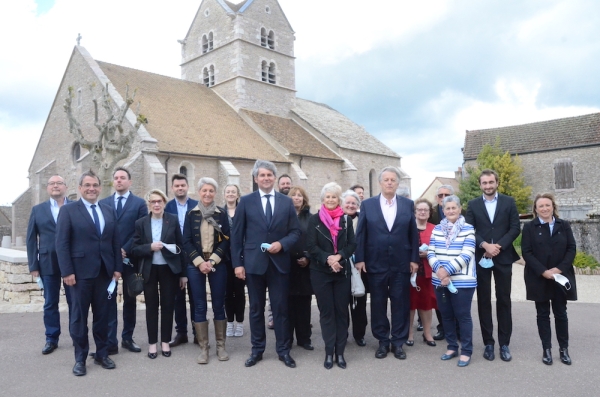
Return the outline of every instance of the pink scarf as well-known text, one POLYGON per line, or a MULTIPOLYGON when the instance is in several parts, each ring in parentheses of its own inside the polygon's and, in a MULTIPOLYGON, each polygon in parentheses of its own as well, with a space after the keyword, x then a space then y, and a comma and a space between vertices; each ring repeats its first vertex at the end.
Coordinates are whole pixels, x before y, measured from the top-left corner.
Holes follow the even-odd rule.
POLYGON ((332 237, 333 245, 334 249, 334 253, 337 253, 338 231, 341 230, 340 223, 340 219, 344 214, 343 209, 339 206, 332 210, 327 209, 324 205, 322 205, 319 214, 319 218, 328 229, 332 237))

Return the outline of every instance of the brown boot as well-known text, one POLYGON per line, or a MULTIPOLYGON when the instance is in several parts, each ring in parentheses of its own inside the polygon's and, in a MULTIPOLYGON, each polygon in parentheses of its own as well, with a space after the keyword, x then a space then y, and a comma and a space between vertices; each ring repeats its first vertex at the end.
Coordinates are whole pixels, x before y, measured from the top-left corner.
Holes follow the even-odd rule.
POLYGON ((208 319, 207 321, 198 323, 194 323, 194 327, 196 331, 196 335, 200 349, 200 353, 197 359, 197 364, 207 364, 209 360, 208 357, 209 353, 208 340, 208 319))
POLYGON ((215 335, 216 341, 218 361, 225 361, 229 360, 229 356, 225 349, 226 331, 227 324, 227 320, 214 320, 215 335))

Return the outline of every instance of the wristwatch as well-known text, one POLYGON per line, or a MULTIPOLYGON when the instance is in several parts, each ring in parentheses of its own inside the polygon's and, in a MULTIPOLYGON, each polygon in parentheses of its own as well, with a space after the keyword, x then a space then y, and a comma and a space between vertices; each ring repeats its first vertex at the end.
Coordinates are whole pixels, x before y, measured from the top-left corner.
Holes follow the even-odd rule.
POLYGON ((213 266, 217 265, 216 264, 215 260, 211 259, 209 259, 208 262, 211 262, 209 263, 213 266))

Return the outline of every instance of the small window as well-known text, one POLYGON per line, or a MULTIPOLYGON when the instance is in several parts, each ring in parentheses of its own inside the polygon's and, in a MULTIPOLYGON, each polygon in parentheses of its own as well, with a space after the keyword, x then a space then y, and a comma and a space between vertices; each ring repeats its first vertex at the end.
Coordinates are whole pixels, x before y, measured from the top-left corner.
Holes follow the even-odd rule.
POLYGON ((560 159, 555 161, 554 166, 555 190, 567 189, 574 189, 574 174, 573 163, 571 159, 560 159))
POLYGON ((202 38, 202 52, 203 54, 208 52, 209 50, 209 46, 208 39, 207 35, 203 35, 202 38))
POLYGON ((210 66, 205 67, 203 71, 203 83, 206 87, 210 87, 214 86, 215 81, 214 76, 214 65, 210 65, 210 66))
POLYGON ((261 46, 263 47, 267 47, 267 32, 265 28, 261 28, 261 46))
POLYGON ((268 14, 272 13, 271 12, 271 10, 269 6, 266 6, 265 8, 265 12, 268 14))
POLYGON ((208 17, 210 14, 209 8, 208 10, 207 8, 204 12, 205 17, 208 17))
POLYGON ((270 31, 268 35, 267 40, 268 48, 274 50, 275 48, 274 41, 275 43, 274 36, 274 32, 272 31, 270 31))
POLYGON ((276 83, 276 79, 275 74, 276 76, 276 70, 274 62, 270 63, 268 71, 268 82, 272 84, 274 84, 276 83))
POLYGON ((213 32, 210 32, 208 36, 208 51, 214 50, 213 49, 213 32))
POLYGON ((188 176, 188 172, 187 167, 183 166, 181 166, 179 170, 179 173, 185 175, 186 177, 188 176))
POLYGON ((77 91, 77 105, 79 108, 82 104, 82 90, 80 87, 77 91))
POLYGON ((262 71, 261 75, 261 79, 263 82, 267 82, 273 84, 277 83, 276 82, 276 67, 274 62, 269 63, 266 61, 262 61, 261 67, 262 71))
POLYGON ((263 61, 261 67, 262 70, 261 79, 263 82, 267 82, 268 80, 268 65, 266 61, 263 61))
POLYGON ((79 143, 75 142, 73 145, 72 150, 72 159, 73 163, 75 163, 80 159, 81 155, 81 147, 79 143))

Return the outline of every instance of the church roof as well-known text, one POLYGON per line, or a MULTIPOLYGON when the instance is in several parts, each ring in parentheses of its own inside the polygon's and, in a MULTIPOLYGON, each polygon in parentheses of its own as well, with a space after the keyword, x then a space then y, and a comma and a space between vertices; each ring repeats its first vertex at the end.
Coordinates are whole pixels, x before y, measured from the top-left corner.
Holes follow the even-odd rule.
POLYGON ((586 115, 552 120, 520 125, 489 129, 466 131, 463 155, 465 161, 476 159, 479 153, 485 144, 494 145, 498 137, 501 149, 513 154, 521 154, 573 148, 595 145, 600 145, 600 112, 586 115))
POLYGON ((212 90, 200 84, 120 66, 98 61, 98 65, 124 99, 126 84, 132 89, 137 89, 135 101, 141 101, 140 112, 146 116, 149 122, 145 127, 149 134, 158 141, 159 151, 203 156, 246 159, 262 158, 277 162, 290 162, 255 131, 228 105, 212 90))
POLYGON ((302 119, 337 145, 342 148, 363 152, 372 153, 397 158, 401 157, 376 138, 370 134, 363 128, 339 112, 324 104, 319 103, 303 99, 296 98, 296 106, 292 111, 302 119))
POLYGON ((285 118, 246 110, 242 110, 259 128, 268 133, 280 144, 288 150, 293 155, 305 156, 336 160, 342 161, 341 158, 292 119, 285 118))
POLYGON ((250 3, 253 1, 251 0, 245 0, 237 4, 234 3, 226 0, 223 0, 224 3, 234 12, 238 12, 242 7, 246 5, 246 3, 250 3))

